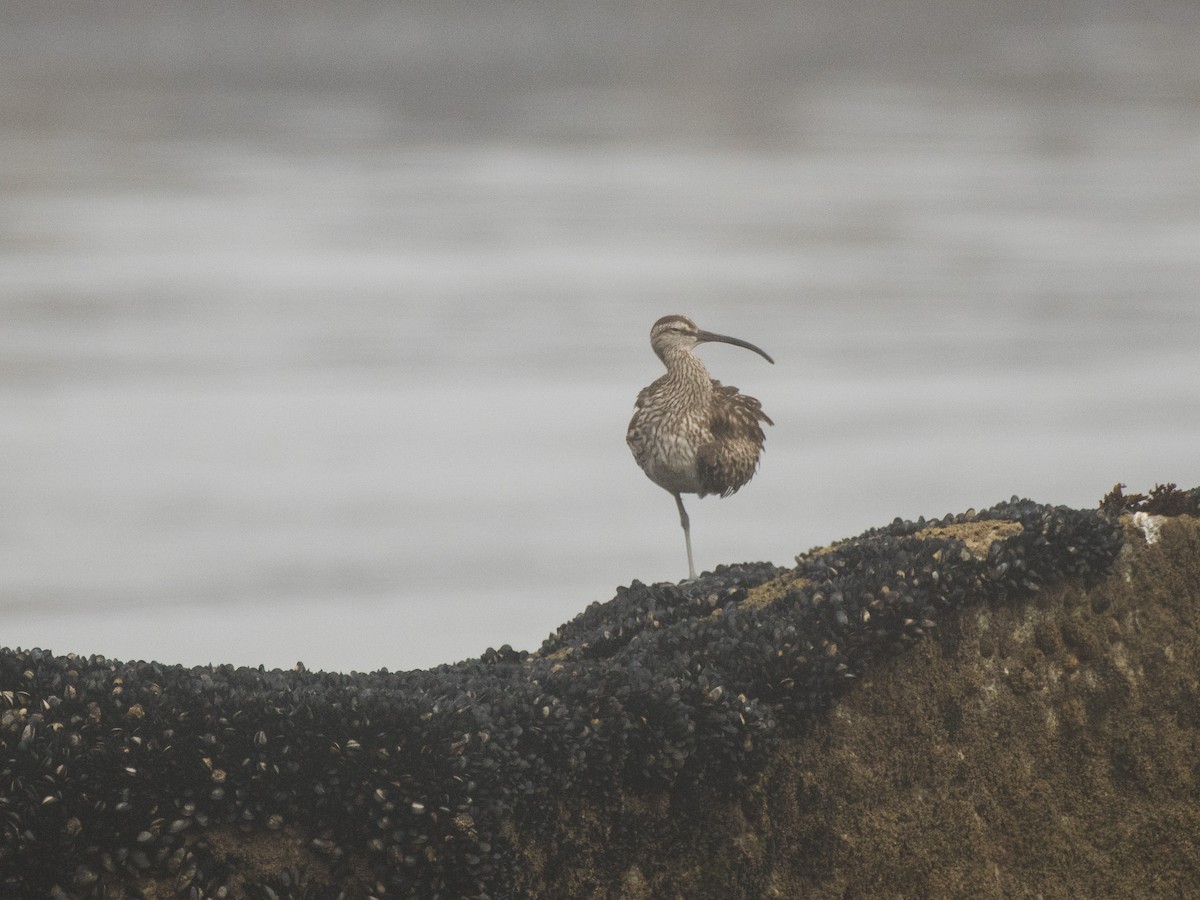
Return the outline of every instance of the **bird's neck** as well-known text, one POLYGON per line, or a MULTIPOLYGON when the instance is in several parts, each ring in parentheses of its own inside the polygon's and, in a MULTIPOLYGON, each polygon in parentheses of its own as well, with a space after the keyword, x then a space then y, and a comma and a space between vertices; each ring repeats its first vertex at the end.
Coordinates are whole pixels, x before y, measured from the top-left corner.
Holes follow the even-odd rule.
POLYGON ((661 357, 667 369, 667 379, 673 382, 700 385, 707 389, 711 386, 711 377, 698 357, 686 350, 670 350, 661 357))

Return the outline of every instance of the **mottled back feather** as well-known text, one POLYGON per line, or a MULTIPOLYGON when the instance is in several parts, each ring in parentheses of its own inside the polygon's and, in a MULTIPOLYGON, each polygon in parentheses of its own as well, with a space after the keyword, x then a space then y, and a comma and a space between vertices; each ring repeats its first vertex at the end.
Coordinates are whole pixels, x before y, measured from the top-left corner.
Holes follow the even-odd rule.
POLYGON ((698 473, 705 492, 729 496, 749 481, 757 469, 760 454, 765 444, 765 434, 760 424, 774 425, 772 420, 764 413, 758 400, 740 393, 736 387, 723 385, 713 379, 713 399, 710 407, 709 430, 713 438, 699 449, 697 459, 698 473))

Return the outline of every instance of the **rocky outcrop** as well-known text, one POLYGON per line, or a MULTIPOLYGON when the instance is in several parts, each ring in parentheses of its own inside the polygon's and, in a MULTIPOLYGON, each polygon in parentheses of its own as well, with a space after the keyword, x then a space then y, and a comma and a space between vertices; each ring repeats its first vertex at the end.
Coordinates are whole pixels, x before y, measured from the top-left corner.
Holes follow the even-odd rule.
POLYGON ((1195 492, 1172 492, 1175 518, 1147 518, 1152 499, 1109 495, 1104 512, 1053 508, 1018 500, 936 521, 902 522, 802 555, 788 571, 761 564, 720 569, 689 585, 632 585, 567 624, 534 655, 503 648, 475 660, 422 672, 342 674, 129 663, 28 651, 0 650, 0 893, 13 896, 448 897, 1144 896, 1200 894, 1200 531, 1195 492))

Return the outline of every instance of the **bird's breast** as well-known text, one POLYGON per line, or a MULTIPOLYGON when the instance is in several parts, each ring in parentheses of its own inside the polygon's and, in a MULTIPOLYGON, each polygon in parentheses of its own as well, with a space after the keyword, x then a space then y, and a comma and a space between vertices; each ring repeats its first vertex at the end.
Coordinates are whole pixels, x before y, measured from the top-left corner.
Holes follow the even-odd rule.
POLYGON ((641 408, 635 412, 630 424, 627 441, 638 464, 652 481, 669 492, 700 493, 702 488, 698 467, 699 448, 711 437, 703 423, 696 418, 674 415, 669 411, 641 408))

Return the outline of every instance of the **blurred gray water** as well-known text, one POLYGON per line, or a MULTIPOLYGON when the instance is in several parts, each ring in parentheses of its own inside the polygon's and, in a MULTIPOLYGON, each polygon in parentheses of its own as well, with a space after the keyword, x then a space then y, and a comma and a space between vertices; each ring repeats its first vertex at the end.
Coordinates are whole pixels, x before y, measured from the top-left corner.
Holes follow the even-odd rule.
POLYGON ((234 5, 192 3, 4 4, 0 26, 0 644, 160 660, 340 669, 409 668, 470 656, 506 642, 531 650, 560 623, 629 580, 678 580, 687 570, 674 502, 638 471, 623 442, 634 396, 661 371, 646 338, 655 318, 675 311, 766 348, 778 365, 727 345, 702 350, 713 375, 760 398, 775 422, 759 476, 736 497, 689 502, 698 566, 765 558, 786 565, 798 551, 890 521, 985 506, 1011 495, 1091 507, 1118 479, 1141 491, 1161 480, 1200 485, 1200 13, 1194 4, 787 3, 427 3, 234 5))

